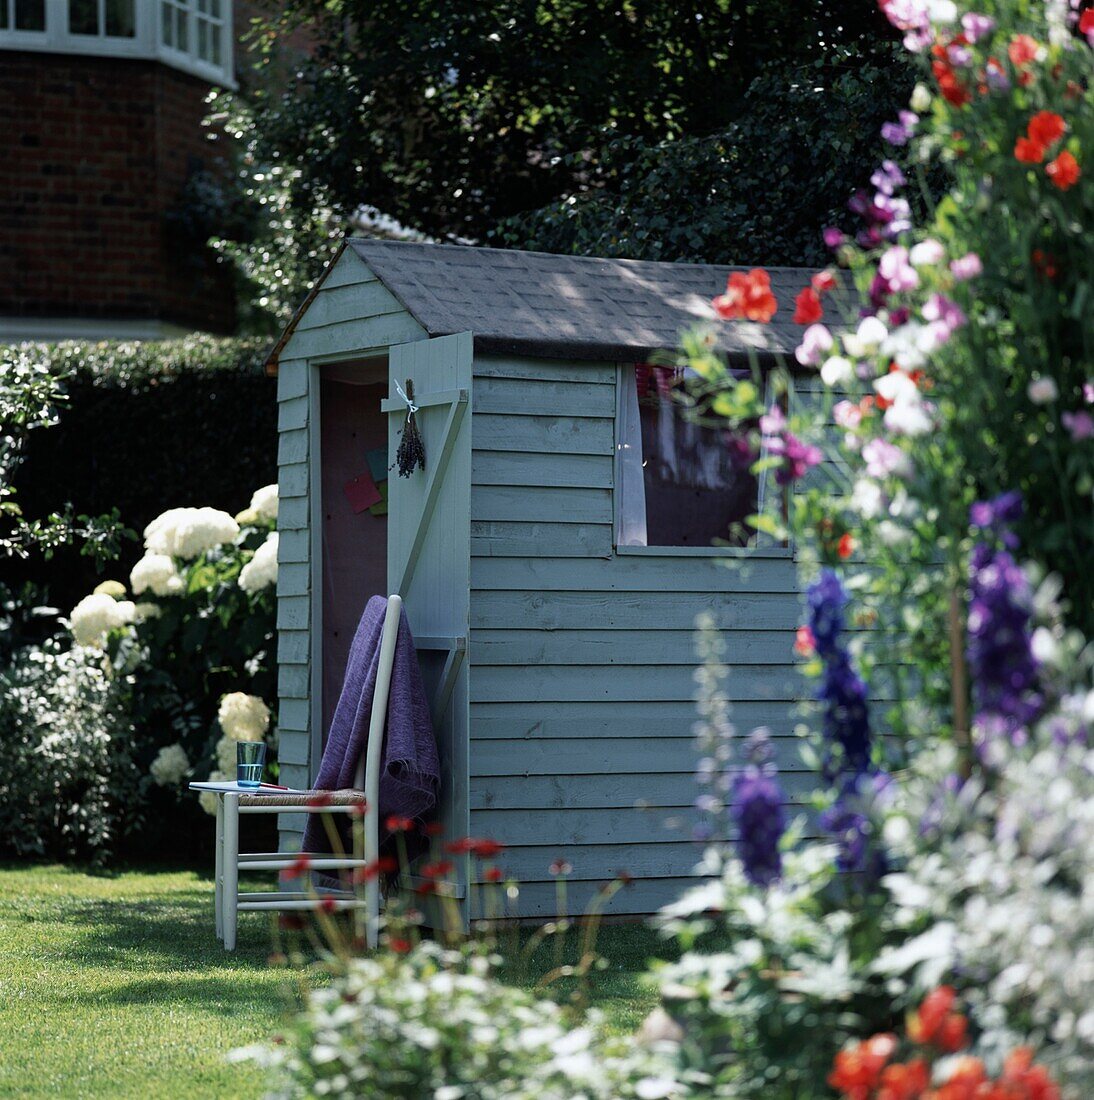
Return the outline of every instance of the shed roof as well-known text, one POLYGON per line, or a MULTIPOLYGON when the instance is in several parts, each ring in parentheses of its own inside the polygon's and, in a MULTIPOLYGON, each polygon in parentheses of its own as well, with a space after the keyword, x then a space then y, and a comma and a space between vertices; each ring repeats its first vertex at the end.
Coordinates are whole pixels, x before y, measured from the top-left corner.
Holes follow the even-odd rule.
MULTIPOLYGON (((716 348, 728 354, 791 355, 800 340, 801 328, 791 323, 794 296, 809 282, 811 271, 803 268, 767 267, 780 309, 769 324, 720 321, 710 306, 711 298, 723 291, 730 272, 748 270, 731 266, 608 259, 478 247, 353 238, 345 243, 393 293, 431 337, 471 331, 479 351, 524 354, 541 357, 605 360, 625 359, 679 346, 680 332, 703 322, 712 322, 716 348)), ((307 305, 307 301, 279 345, 278 351, 307 305)))

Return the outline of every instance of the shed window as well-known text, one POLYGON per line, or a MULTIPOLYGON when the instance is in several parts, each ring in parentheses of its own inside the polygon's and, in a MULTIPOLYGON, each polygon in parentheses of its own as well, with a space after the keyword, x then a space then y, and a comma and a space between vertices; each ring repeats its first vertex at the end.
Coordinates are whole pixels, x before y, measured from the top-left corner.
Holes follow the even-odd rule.
POLYGON ((12 29, 22 31, 43 31, 45 27, 45 0, 0 0, 0 29, 12 29))
POLYGON ((673 389, 683 380, 685 372, 643 364, 623 368, 617 444, 618 456, 617 545, 632 547, 709 547, 715 543, 742 546, 749 542, 743 520, 761 509, 759 480, 750 470, 751 461, 736 448, 724 429, 697 423, 673 396, 673 389))
POLYGON ((69 33, 76 35, 88 35, 123 38, 134 38, 136 30, 135 0, 69 0, 69 33))

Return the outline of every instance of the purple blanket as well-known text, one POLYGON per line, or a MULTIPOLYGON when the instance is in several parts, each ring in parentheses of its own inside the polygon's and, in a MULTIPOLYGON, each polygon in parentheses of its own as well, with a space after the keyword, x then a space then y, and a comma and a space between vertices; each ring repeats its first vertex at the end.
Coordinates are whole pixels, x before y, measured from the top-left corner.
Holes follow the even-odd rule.
MULTIPOLYGON (((412 818, 424 818, 436 806, 440 780, 439 761, 433 727, 405 609, 402 613, 393 666, 379 785, 380 834, 384 838, 384 823, 390 815, 412 818)), ((339 790, 353 788, 358 764, 365 754, 377 676, 381 635, 388 599, 377 595, 369 601, 363 613, 349 653, 344 681, 315 783, 315 789, 339 790)), ((302 849, 309 852, 329 852, 332 846, 319 814, 309 814, 302 849)), ((339 823, 347 853, 351 850, 346 814, 331 815, 339 823)))

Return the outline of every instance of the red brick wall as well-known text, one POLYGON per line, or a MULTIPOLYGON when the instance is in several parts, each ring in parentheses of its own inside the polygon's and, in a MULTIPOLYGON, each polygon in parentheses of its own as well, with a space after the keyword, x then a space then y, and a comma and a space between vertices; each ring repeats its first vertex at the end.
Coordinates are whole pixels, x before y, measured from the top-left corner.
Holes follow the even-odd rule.
POLYGON ((210 331, 230 331, 235 321, 230 272, 204 247, 202 235, 179 218, 185 182, 195 170, 215 168, 215 160, 201 124, 208 84, 157 62, 3 51, 0 55, 0 232, 0 315, 23 317, 67 317, 162 321, 210 331))

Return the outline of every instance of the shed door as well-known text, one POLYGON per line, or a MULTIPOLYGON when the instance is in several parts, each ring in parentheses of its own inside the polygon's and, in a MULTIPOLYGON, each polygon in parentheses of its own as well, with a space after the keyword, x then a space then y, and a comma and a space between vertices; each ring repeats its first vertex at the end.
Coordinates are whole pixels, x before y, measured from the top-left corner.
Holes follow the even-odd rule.
POLYGON ((391 347, 389 359, 389 397, 381 405, 389 416, 388 443, 389 474, 388 589, 402 595, 419 652, 440 745, 444 787, 444 819, 448 835, 462 836, 468 833, 467 800, 468 669, 466 661, 470 594, 471 426, 472 340, 470 332, 391 347), (412 386, 418 427, 424 446, 425 466, 402 478, 394 466, 408 408, 395 383, 409 394, 408 379, 412 386))

